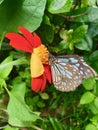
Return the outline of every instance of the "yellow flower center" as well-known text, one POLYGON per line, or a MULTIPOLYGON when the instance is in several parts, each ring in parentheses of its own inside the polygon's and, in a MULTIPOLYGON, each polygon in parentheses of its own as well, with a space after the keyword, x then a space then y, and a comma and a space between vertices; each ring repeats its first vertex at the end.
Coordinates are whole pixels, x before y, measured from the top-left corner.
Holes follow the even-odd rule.
POLYGON ((49 53, 46 47, 42 44, 38 47, 33 49, 33 52, 31 56, 30 66, 31 70, 31 75, 33 78, 41 76, 44 72, 44 69, 43 64, 48 64, 49 63, 48 59, 49 53))
POLYGON ((35 47, 33 53, 38 55, 40 58, 42 63, 44 64, 48 64, 49 62, 48 58, 49 56, 49 52, 46 47, 42 44, 38 47, 36 49, 35 47))

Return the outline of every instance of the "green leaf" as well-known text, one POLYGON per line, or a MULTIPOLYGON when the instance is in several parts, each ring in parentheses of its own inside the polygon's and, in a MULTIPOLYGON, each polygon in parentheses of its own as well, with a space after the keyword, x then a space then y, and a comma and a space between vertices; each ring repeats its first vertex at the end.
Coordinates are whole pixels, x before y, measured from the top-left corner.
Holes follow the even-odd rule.
POLYGON ((85 129, 86 130, 97 130, 95 126, 96 125, 90 124, 88 124, 85 129))
POLYGON ((3 87, 7 86, 7 85, 4 79, 0 77, 0 94, 4 91, 3 88, 3 87))
POLYGON ((85 92, 82 96, 80 100, 80 104, 88 104, 92 102, 94 100, 95 96, 90 92, 85 92))
POLYGON ((88 5, 88 0, 81 0, 81 7, 87 7, 88 5))
POLYGON ((91 77, 87 79, 84 79, 82 83, 85 89, 88 90, 92 90, 96 84, 95 78, 93 77, 91 77))
POLYGON ((98 36, 98 23, 91 23, 88 29, 88 34, 91 38, 96 36, 97 34, 98 36), (96 31, 95 32, 95 30, 96 30, 96 31))
POLYGON ((97 60, 94 62, 92 62, 92 66, 98 74, 98 61, 97 60))
POLYGON ((92 123, 97 125, 98 123, 98 114, 97 114, 92 118, 91 119, 92 123))
POLYGON ((76 17, 74 20, 74 22, 83 22, 81 23, 86 22, 91 22, 96 21, 97 23, 98 17, 98 8, 94 7, 87 7, 89 8, 84 8, 80 9, 80 8, 76 10, 74 10, 76 11, 72 13, 75 15, 82 14, 82 15, 79 16, 81 17, 76 17))
POLYGON ((54 32, 53 27, 48 25, 44 25, 42 29, 42 30, 41 34, 43 31, 42 39, 43 37, 43 41, 44 39, 46 43, 47 40, 50 44, 53 40, 54 36, 54 32), (48 30, 48 31, 47 32, 47 30, 48 30))
POLYGON ((90 51, 91 49, 89 47, 88 43, 84 38, 83 40, 75 45, 75 47, 81 50, 83 50, 90 51))
POLYGON ((61 13, 69 12, 71 8, 72 4, 71 0, 48 0, 48 10, 49 12, 54 14, 61 13))
POLYGON ((96 0, 89 0, 88 4, 90 5, 88 6, 96 6, 96 0))
POLYGON ((94 101, 95 106, 98 108, 98 97, 96 97, 94 101))
POLYGON ((15 85, 16 83, 16 85, 21 83, 22 82, 22 78, 19 76, 18 76, 14 78, 12 82, 12 85, 15 85))
POLYGON ((98 0, 96 0, 96 4, 98 5, 98 0))
POLYGON ((44 92, 45 93, 40 93, 41 98, 45 100, 49 99, 49 95, 48 94, 44 92))
POLYGON ((37 1, 31 0, 4 0, 4 1, 0 6, 0 33, 5 32, 13 31, 17 31, 18 26, 23 26, 27 28, 31 31, 33 31, 37 29, 40 25, 42 21, 42 18, 43 16, 46 3, 46 0, 35 0, 37 1))
MULTIPOLYGON (((0 68, 0 77, 3 78, 7 78, 7 77, 10 73, 13 67, 12 65, 8 66, 7 67, 3 69, 4 68, 0 68)), ((9 63, 10 61, 11 63, 13 59, 12 56, 8 56, 0 65, 1 66, 3 66, 9 63)))
POLYGON ((98 60, 98 50, 94 51, 89 57, 89 58, 91 61, 95 61, 98 60))
MULTIPOLYGON (((15 65, 26 64, 27 62, 28 61, 24 58, 20 58, 20 59, 9 62, 8 62, 1 64, 0 65, 0 71, 3 69, 9 68, 11 66, 15 65)), ((9 56, 8 59, 10 59, 9 56)), ((6 59, 5 58, 5 60, 6 60, 6 59)))
POLYGON ((92 113, 96 115, 97 113, 98 115, 98 109, 95 105, 94 102, 91 102, 88 107, 91 111, 92 113))
POLYGON ((18 84, 16 88, 15 86, 10 93, 7 89, 10 98, 7 108, 7 109, 9 116, 9 121, 8 119, 9 124, 13 126, 25 127, 29 127, 33 124, 31 123, 35 121, 38 119, 39 119, 39 113, 33 112, 32 112, 28 106, 26 104, 24 100, 26 85, 25 83, 20 83, 22 84, 18 84))
POLYGON ((87 25, 82 25, 80 26, 74 31, 72 36, 73 42, 74 43, 80 42, 84 37, 87 31, 88 27, 87 25))
POLYGON ((45 103, 42 101, 38 101, 37 104, 38 107, 41 108, 45 107, 45 103))
MULTIPOLYGON (((62 39, 66 41, 67 41, 67 35, 68 31, 63 29, 59 32, 61 33, 59 34, 62 39)), ((72 31, 73 31, 73 30, 72 29, 72 31)))
POLYGON ((50 18, 46 15, 44 15, 44 19, 43 19, 45 24, 51 26, 50 18))
POLYGON ((4 86, 6 86, 6 83, 4 79, 0 78, 0 84, 1 88, 4 86))
POLYGON ((84 39, 82 39, 82 41, 76 44, 75 47, 81 50, 91 51, 90 50, 92 49, 93 43, 91 36, 87 35, 86 35, 84 39))
POLYGON ((69 30, 67 33, 67 42, 69 45, 69 49, 72 50, 74 49, 74 44, 78 43, 78 42, 82 41, 82 40, 84 37, 87 31, 88 26, 86 25, 82 25, 78 27, 73 31, 74 30, 69 30))
POLYGON ((58 44, 57 48, 58 46, 59 51, 61 51, 61 52, 66 49, 68 48, 68 42, 67 44, 65 40, 63 40, 58 44))
POLYGON ((3 1, 5 0, 0 0, 0 5, 3 1))
POLYGON ((7 127, 2 130, 19 130, 19 128, 12 127, 8 125, 7 127))
POLYGON ((95 91, 97 97, 98 95, 98 80, 96 80, 96 88, 95 91))

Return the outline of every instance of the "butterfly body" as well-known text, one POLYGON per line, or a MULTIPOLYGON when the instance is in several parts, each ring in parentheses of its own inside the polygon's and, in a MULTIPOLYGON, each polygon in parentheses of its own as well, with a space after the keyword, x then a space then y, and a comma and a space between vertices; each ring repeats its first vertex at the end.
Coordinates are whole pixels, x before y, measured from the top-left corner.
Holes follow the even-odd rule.
POLYGON ((52 74, 53 84, 54 82, 54 87, 59 90, 64 92, 73 91, 82 83, 82 79, 84 78, 93 77, 91 76, 96 76, 96 72, 89 66, 84 62, 83 58, 78 56, 79 55, 68 55, 56 56, 56 57, 50 54, 49 60, 50 62, 52 74))

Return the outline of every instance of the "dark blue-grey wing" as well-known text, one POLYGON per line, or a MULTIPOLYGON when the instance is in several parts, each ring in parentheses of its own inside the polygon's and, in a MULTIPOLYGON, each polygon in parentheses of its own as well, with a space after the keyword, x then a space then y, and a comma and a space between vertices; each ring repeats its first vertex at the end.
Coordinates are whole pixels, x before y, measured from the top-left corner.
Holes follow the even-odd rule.
POLYGON ((70 56, 59 56, 55 58, 52 62, 51 67, 52 73, 52 77, 55 88, 59 90, 64 92, 73 91, 82 83, 82 79, 85 78, 92 77, 90 76, 95 76, 96 74, 96 72, 89 66, 85 63, 81 57, 74 55, 70 56))

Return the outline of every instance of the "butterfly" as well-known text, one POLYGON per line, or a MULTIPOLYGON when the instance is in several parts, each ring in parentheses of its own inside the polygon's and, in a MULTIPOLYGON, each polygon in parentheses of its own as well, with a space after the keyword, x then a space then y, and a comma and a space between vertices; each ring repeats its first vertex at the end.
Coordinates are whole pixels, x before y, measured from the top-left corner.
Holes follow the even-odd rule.
POLYGON ((52 78, 54 85, 55 88, 60 91, 65 92, 73 91, 81 84, 83 79, 85 78, 89 78, 90 77, 95 76, 97 75, 95 71, 88 65, 84 62, 83 58, 77 55, 68 55, 54 56, 50 54, 49 58, 51 69, 52 74, 52 78))

